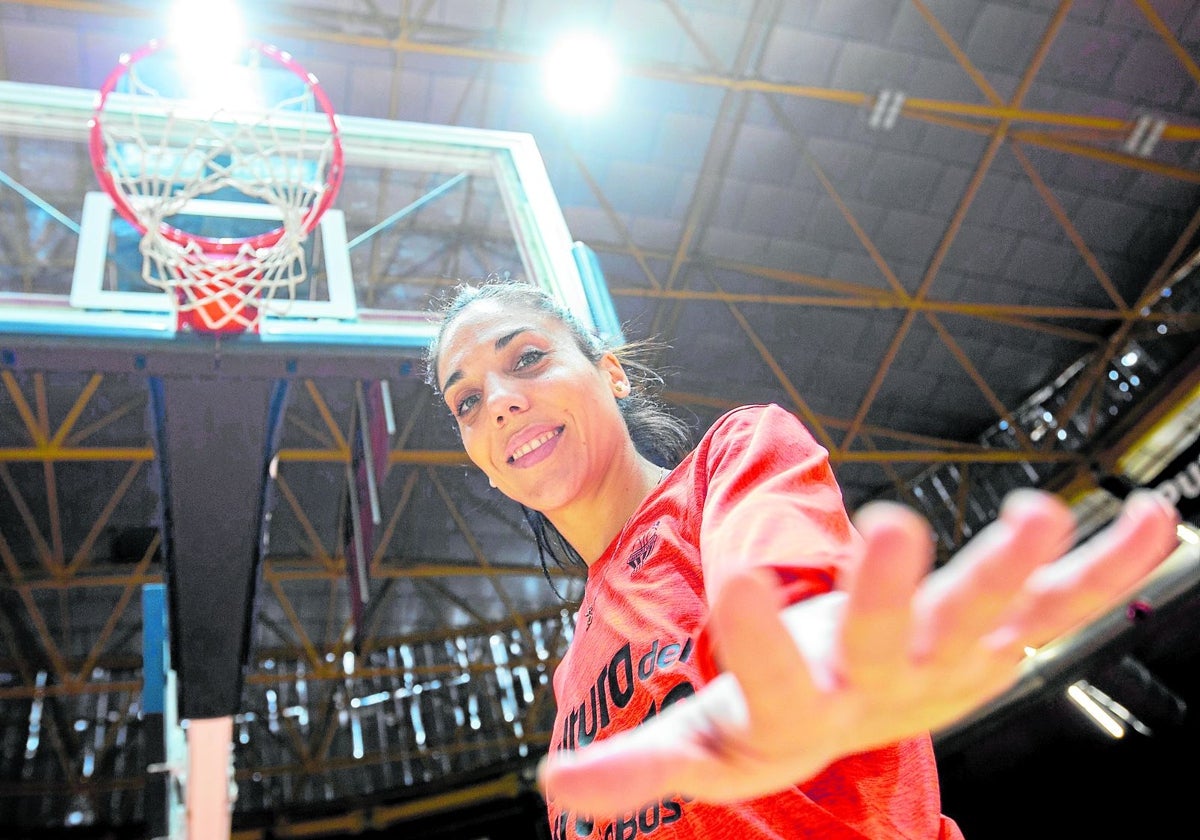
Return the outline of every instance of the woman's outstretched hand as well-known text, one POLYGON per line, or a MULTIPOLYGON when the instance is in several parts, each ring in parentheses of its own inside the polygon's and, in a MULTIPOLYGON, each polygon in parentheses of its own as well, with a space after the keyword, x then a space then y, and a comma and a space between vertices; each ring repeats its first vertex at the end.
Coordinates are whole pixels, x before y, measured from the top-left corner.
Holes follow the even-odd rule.
POLYGON ((593 814, 620 813, 670 793, 719 802, 766 794, 810 778, 836 758, 944 727, 1000 694, 1018 679, 1024 649, 1041 645, 1070 632, 1120 604, 1177 546, 1178 513, 1155 495, 1144 491, 1131 495, 1116 521, 1072 550, 1074 522, 1071 512, 1051 494, 1026 489, 1008 497, 998 519, 932 574, 933 545, 927 524, 911 510, 888 502, 864 507, 855 522, 866 543, 859 571, 837 591, 781 609, 773 582, 751 571, 732 579, 717 595, 709 621, 724 673, 689 700, 671 706, 637 729, 595 743, 577 752, 550 755, 543 763, 539 777, 562 807, 593 814))

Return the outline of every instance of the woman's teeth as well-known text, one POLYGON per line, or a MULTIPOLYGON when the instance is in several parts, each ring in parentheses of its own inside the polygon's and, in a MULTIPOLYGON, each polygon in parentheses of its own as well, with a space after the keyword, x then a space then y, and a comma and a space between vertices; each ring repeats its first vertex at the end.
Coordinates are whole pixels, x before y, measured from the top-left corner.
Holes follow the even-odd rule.
POLYGON ((559 434, 560 430, 556 429, 539 436, 523 445, 516 450, 509 459, 510 464, 518 459, 534 451, 559 434))

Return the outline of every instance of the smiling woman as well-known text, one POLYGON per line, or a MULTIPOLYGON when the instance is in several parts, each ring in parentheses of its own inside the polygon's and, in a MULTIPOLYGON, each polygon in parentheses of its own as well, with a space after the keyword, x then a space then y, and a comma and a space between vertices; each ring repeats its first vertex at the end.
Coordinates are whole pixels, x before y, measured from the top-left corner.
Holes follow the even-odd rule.
POLYGON ((1176 512, 1149 492, 1131 496, 1119 521, 1060 559, 1073 539, 1071 513, 1051 495, 1025 490, 1007 499, 998 520, 946 566, 930 574, 933 551, 928 525, 899 505, 872 504, 851 523, 825 452, 795 416, 774 405, 743 406, 727 412, 689 449, 686 427, 648 394, 656 376, 618 348, 608 348, 546 295, 526 284, 501 281, 459 288, 442 310, 440 332, 428 351, 428 378, 456 419, 466 453, 498 489, 525 509, 543 559, 586 566, 587 582, 574 637, 554 676, 556 723, 541 775, 554 837, 706 837, 959 838, 962 833, 942 811, 929 731, 953 721, 1000 693, 1016 679, 1023 648, 1064 634, 1129 592, 1175 545, 1176 512))
MULTIPOLYGON (((520 503, 533 530, 543 565, 549 560, 564 568, 586 569, 589 561, 581 552, 604 537, 589 539, 583 532, 568 540, 549 517, 552 500, 537 497, 538 489, 561 496, 569 490, 561 475, 542 484, 547 472, 567 465, 578 468, 619 458, 622 485, 640 476, 644 481, 657 480, 659 466, 675 466, 690 450, 690 429, 655 398, 652 391, 662 380, 640 360, 654 346, 646 341, 610 348, 548 295, 525 283, 497 281, 475 286, 462 285, 441 309, 442 329, 428 350, 427 377, 454 414, 468 455, 487 474, 492 484, 520 503), (569 429, 539 396, 536 416, 543 425, 533 424, 524 409, 528 388, 551 390, 566 419, 572 420, 565 444, 557 438, 569 429), (578 448, 578 454, 560 458, 542 470, 532 469, 562 446, 578 448), (504 447, 490 455, 481 448, 499 438, 504 447), (500 418, 480 419, 495 407, 500 418), (520 483, 530 486, 526 495, 520 495, 520 483), (592 390, 580 390, 591 379, 592 390), (615 447, 609 456, 604 447, 615 447)), ((631 511, 617 511, 613 516, 622 523, 631 511)), ((600 523, 584 521, 582 531, 600 523)))

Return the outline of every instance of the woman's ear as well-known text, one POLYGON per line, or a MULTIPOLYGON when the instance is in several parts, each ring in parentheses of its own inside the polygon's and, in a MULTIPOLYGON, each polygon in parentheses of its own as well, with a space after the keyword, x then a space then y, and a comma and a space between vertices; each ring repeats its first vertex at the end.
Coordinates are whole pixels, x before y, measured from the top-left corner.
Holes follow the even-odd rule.
POLYGON ((618 358, 611 351, 607 351, 601 357, 598 364, 601 370, 609 380, 610 387, 617 398, 622 398, 630 392, 630 382, 618 358))

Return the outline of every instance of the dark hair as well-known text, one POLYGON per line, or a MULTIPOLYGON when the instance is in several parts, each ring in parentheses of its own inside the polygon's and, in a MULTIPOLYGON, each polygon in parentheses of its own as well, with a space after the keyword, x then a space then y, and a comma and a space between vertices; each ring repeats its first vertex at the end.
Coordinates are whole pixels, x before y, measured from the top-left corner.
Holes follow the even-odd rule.
MULTIPOLYGON (((583 354, 596 364, 606 352, 612 352, 620 361, 630 380, 630 394, 616 402, 635 447, 641 455, 659 466, 675 467, 692 447, 691 429, 685 422, 672 414, 655 393, 663 384, 662 378, 644 359, 661 346, 655 342, 646 340, 615 345, 598 336, 549 294, 528 283, 507 278, 490 278, 478 284, 459 284, 433 308, 439 324, 436 336, 426 351, 426 382, 438 393, 437 364, 445 331, 458 315, 476 301, 495 300, 507 307, 522 307, 551 316, 566 326, 583 354)), ((541 513, 521 505, 524 517, 532 531, 543 570, 552 589, 559 594, 550 577, 546 557, 552 558, 561 569, 586 569, 586 562, 541 513)))

